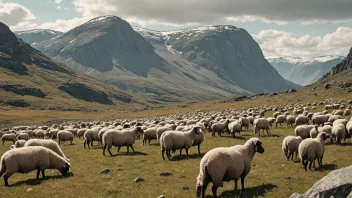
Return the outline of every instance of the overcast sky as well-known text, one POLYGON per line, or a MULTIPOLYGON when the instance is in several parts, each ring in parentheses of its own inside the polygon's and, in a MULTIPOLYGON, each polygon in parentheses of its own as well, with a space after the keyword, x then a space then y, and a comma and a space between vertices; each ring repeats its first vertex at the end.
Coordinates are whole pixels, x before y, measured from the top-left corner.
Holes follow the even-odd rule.
POLYGON ((96 0, 0 0, 0 21, 5 23, 13 30, 23 30, 39 28, 51 29, 61 31, 66 31, 95 17, 103 15, 115 15, 127 20, 130 24, 156 30, 169 30, 206 25, 227 24, 246 29, 260 45, 266 56, 293 56, 308 57, 335 54, 346 56, 352 45, 352 0, 216 0, 96 0))

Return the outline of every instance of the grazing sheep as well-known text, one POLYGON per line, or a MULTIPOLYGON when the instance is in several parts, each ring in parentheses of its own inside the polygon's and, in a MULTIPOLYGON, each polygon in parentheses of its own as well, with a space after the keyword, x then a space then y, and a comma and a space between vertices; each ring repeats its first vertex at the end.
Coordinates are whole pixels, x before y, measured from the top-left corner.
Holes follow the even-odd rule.
POLYGON ((296 154, 296 159, 297 157, 299 144, 301 143, 302 139, 299 135, 298 137, 292 136, 289 136, 285 137, 282 143, 282 149, 285 154, 285 155, 287 158, 287 160, 289 160, 291 156, 291 160, 293 160, 293 156, 295 152, 296 154))
POLYGON ((17 140, 17 138, 16 134, 11 133, 9 134, 4 134, 1 138, 0 140, 2 141, 2 145, 4 145, 4 142, 7 141, 12 141, 14 144, 17 140))
POLYGON ((107 127, 106 127, 105 127, 101 129, 98 134, 100 144, 102 145, 102 138, 103 134, 107 131, 111 129, 107 127))
POLYGON ((58 144, 54 141, 49 139, 45 140, 46 139, 30 139, 32 140, 28 140, 24 145, 24 147, 35 146, 42 146, 47 148, 53 151, 59 155, 64 158, 68 161, 70 161, 65 155, 58 144))
POLYGON ((345 119, 338 119, 333 122, 333 126, 338 124, 342 124, 346 126, 348 121, 345 119))
POLYGON ((132 129, 119 131, 115 129, 107 130, 109 131, 105 132, 102 138, 103 140, 103 156, 105 156, 105 150, 107 149, 110 155, 113 156, 113 155, 110 150, 112 146, 116 146, 118 149, 118 153, 123 145, 127 147, 127 153, 129 153, 129 147, 131 147, 133 153, 135 152, 133 146, 138 134, 139 133, 143 134, 145 132, 141 129, 142 128, 138 126, 132 129))
POLYGON ((239 117, 239 122, 242 124, 241 129, 242 132, 242 128, 245 127, 247 132, 249 127, 250 121, 249 119, 245 117, 241 117, 240 119, 239 117))
POLYGON ((17 139, 20 140, 27 140, 25 141, 29 140, 29 135, 26 133, 21 133, 17 135, 17 139))
POLYGON ((274 111, 273 116, 275 119, 280 115, 281 115, 281 112, 275 112, 274 111))
POLYGON ((265 129, 268 135, 270 135, 270 127, 269 129, 270 123, 264 118, 259 118, 255 119, 253 124, 254 128, 254 133, 260 137, 260 130, 263 130, 263 133, 265 129))
POLYGON ((311 129, 315 127, 315 125, 299 125, 301 126, 297 126, 294 131, 295 136, 300 136, 303 140, 310 137, 310 133, 311 129))
POLYGON ((327 138, 329 138, 329 135, 324 132, 323 132, 319 134, 317 138, 310 138, 303 140, 300 144, 298 149, 299 155, 300 158, 305 170, 307 170, 308 161, 310 162, 309 165, 309 169, 311 169, 311 166, 313 162, 315 167, 315 160, 318 160, 319 167, 322 165, 322 161, 324 153, 324 143, 327 138))
POLYGON ((24 146, 26 142, 26 140, 17 140, 14 145, 11 146, 10 149, 14 149, 24 147, 24 146))
POLYGON ((337 145, 341 145, 341 141, 343 137, 345 142, 346 138, 346 129, 345 125, 341 124, 337 124, 332 127, 332 137, 335 138, 336 144, 337 145))
POLYGON ((2 155, 1 160, 0 176, 4 175, 4 180, 5 186, 8 186, 8 178, 12 175, 17 172, 22 173, 27 173, 37 169, 37 179, 39 179, 40 171, 44 180, 45 176, 45 169, 56 169, 60 171, 62 175, 66 175, 69 170, 70 166, 69 162, 59 155, 51 150, 47 148, 40 146, 34 146, 32 147, 24 147, 7 151, 2 155))
POLYGON ((310 130, 310 138, 316 138, 320 132, 319 131, 319 126, 318 125, 314 125, 316 126, 310 130))
POLYGON ((214 136, 215 138, 215 133, 218 132, 218 134, 221 138, 221 133, 225 130, 229 131, 228 130, 228 124, 231 122, 228 120, 226 120, 222 123, 216 123, 212 124, 211 129, 213 138, 214 136))
POLYGON ((312 123, 315 124, 323 126, 325 122, 329 121, 328 120, 328 117, 325 115, 314 115, 312 119, 312 123))
POLYGON ((42 139, 44 139, 45 136, 44 131, 40 130, 34 132, 36 133, 34 134, 35 138, 42 139))
POLYGON ((343 115, 346 116, 350 116, 351 114, 351 109, 345 109, 343 115))
POLYGON ((275 118, 273 117, 269 117, 265 119, 269 120, 268 121, 271 127, 273 126, 271 125, 275 122, 275 118))
POLYGON ((84 148, 86 148, 86 143, 88 146, 89 149, 91 145, 92 147, 93 145, 93 141, 98 141, 99 143, 99 137, 98 135, 99 131, 103 128, 101 127, 95 127, 87 130, 86 131, 83 136, 84 136, 84 148))
POLYGON ((57 135, 58 139, 59 146, 62 142, 63 143, 66 141, 70 141, 71 145, 74 143, 72 143, 74 136, 70 131, 68 131, 62 130, 64 131, 59 131, 57 135))
POLYGON ((143 138, 143 142, 142 140, 143 145, 147 145, 147 140, 149 145, 150 145, 151 140, 157 140, 157 131, 158 127, 153 127, 151 128, 150 128, 144 131, 143 138))
POLYGON ((197 180, 196 191, 197 197, 204 197, 206 189, 209 183, 209 182, 213 182, 212 191, 213 197, 217 197, 217 191, 218 187, 223 185, 223 181, 228 181, 235 180, 235 190, 237 190, 237 183, 238 179, 241 179, 241 183, 242 191, 245 190, 244 186, 244 182, 245 178, 249 173, 251 169, 252 163, 253 158, 256 152, 260 153, 264 153, 264 148, 260 145, 262 144, 258 138, 252 138, 243 145, 238 145, 231 147, 222 147, 213 149, 207 152, 203 157, 200 163, 200 171, 197 180))
POLYGON ((328 122, 334 123, 333 122, 338 119, 342 119, 342 116, 338 115, 331 115, 328 120, 328 122))
POLYGON ((304 124, 309 124, 309 122, 308 117, 303 115, 299 115, 298 117, 297 115, 295 122, 296 122, 296 126, 304 124))
POLYGON ((338 115, 343 116, 344 112, 343 110, 338 110, 334 112, 333 115, 338 115))
POLYGON ((277 125, 280 124, 281 127, 281 124, 285 122, 286 120, 286 116, 284 115, 278 115, 276 118, 276 127, 277 129, 277 125))
POLYGON ((77 132, 77 136, 79 139, 84 136, 84 132, 85 133, 87 129, 85 128, 81 128, 83 129, 79 129, 77 132))
POLYGON ((160 138, 161 136, 164 132, 172 130, 171 128, 167 127, 158 127, 157 132, 156 130, 157 142, 160 142, 160 138))
POLYGON ((160 139, 160 143, 162 154, 162 159, 165 160, 164 156, 165 150, 169 161, 171 158, 171 150, 174 152, 179 149, 180 149, 180 154, 181 154, 183 147, 186 151, 186 155, 188 156, 188 149, 192 146, 195 139, 197 135, 201 134, 202 132, 201 128, 198 126, 194 126, 192 129, 186 132, 171 131, 167 131, 161 135, 160 139))
POLYGON ((198 154, 201 155, 200 150, 200 146, 205 139, 205 134, 203 133, 201 133, 197 135, 193 142, 192 146, 197 146, 198 148, 198 154))
POLYGON ((287 115, 286 120, 287 126, 293 127, 293 126, 295 122, 296 117, 292 115, 287 115))
POLYGON ((229 123, 228 127, 231 135, 233 136, 231 137, 235 137, 236 132, 237 133, 241 134, 240 133, 242 130, 242 123, 241 125, 240 121, 235 121, 230 123, 229 123))

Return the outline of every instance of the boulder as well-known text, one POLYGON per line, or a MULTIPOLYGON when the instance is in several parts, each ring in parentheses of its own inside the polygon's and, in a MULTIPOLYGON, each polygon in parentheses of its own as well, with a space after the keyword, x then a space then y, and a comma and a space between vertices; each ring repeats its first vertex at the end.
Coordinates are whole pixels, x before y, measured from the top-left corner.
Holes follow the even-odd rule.
POLYGON ((351 197, 352 187, 352 166, 342 168, 331 172, 313 185, 306 193, 302 194, 294 193, 294 194, 289 197, 291 198, 295 198, 328 197, 347 197, 347 196, 351 197))

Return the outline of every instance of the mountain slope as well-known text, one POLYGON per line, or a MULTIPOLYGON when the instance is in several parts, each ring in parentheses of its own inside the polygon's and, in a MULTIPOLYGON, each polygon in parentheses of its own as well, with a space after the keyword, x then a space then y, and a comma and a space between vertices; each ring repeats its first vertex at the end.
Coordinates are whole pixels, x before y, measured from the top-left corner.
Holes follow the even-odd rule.
POLYGON ((24 107, 60 109, 93 110, 91 109, 109 108, 113 105, 118 105, 126 103, 132 106, 141 106, 139 101, 131 96, 122 92, 114 87, 110 87, 90 77, 76 73, 65 65, 54 61, 47 57, 37 50, 33 49, 30 45, 17 38, 4 23, 0 23, 0 100, 0 104, 13 106, 24 107))
POLYGON ((303 86, 311 84, 317 81, 325 74, 330 71, 332 67, 341 61, 344 57, 336 55, 331 55, 329 56, 323 56, 310 58, 290 57, 266 57, 267 59, 280 74, 286 79, 303 86))
POLYGON ((83 72, 100 80, 117 86, 122 89, 147 98, 152 101, 163 102, 177 102, 193 100, 206 100, 220 98, 234 94, 250 94, 256 92, 265 92, 280 91, 284 89, 297 88, 298 86, 283 79, 277 72, 264 58, 258 45, 246 31, 230 26, 217 26, 210 28, 206 27, 203 33, 195 29, 166 32, 151 31, 136 27, 132 28, 127 22, 115 16, 97 17, 67 32, 60 36, 34 45, 38 49, 48 56, 64 63, 76 70, 83 72), (191 35, 192 31, 198 35, 191 35), (223 33, 218 31, 225 29, 223 33), (186 35, 192 36, 188 39, 186 35))
POLYGON ((14 32, 18 38, 20 38, 27 43, 33 45, 40 42, 54 38, 61 35, 63 33, 58 31, 43 29, 32 29, 34 30, 20 31, 14 32))
POLYGON ((351 48, 348 55, 347 56, 344 60, 332 68, 330 72, 326 73, 323 77, 323 79, 343 72, 350 72, 350 70, 352 67, 352 48, 351 48))

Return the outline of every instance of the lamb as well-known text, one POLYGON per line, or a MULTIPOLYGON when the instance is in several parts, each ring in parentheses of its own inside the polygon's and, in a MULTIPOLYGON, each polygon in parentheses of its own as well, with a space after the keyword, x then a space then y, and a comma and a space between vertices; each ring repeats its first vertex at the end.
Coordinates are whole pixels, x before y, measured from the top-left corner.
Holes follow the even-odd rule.
POLYGON ((346 134, 346 129, 345 125, 341 124, 337 124, 332 127, 332 137, 335 138, 336 144, 337 145, 341 145, 341 140, 343 137, 345 142, 346 138, 345 136, 346 134))
POLYGON ((4 142, 7 141, 12 141, 14 144, 16 140, 17 142, 17 138, 16 134, 10 133, 8 134, 4 134, 1 138, 0 140, 2 141, 2 145, 4 145, 4 142))
POLYGON ((309 124, 308 119, 308 117, 303 115, 299 115, 298 117, 297 115, 295 122, 296 122, 296 126, 303 124, 309 124))
POLYGON ((170 150, 174 151, 173 152, 179 149, 180 149, 180 154, 181 154, 183 147, 186 151, 186 155, 188 156, 188 149, 192 146, 195 139, 197 135, 201 134, 202 132, 201 128, 198 126, 194 126, 192 129, 186 132, 171 131, 167 131, 161 135, 160 139, 160 143, 162 154, 162 159, 165 160, 164 156, 165 150, 169 161, 171 158, 170 150))
POLYGON ((64 131, 59 131, 57 135, 58 139, 59 146, 62 142, 63 143, 66 141, 70 141, 72 146, 72 142, 74 137, 74 135, 69 131, 62 130, 64 131))
POLYGON ((242 130, 242 126, 240 122, 241 121, 233 121, 235 122, 231 122, 228 126, 228 130, 229 129, 230 133, 234 138, 236 133, 237 133, 241 134, 240 133, 242 130))
POLYGON ((303 140, 310 137, 310 133, 311 129, 315 127, 315 125, 299 125, 301 126, 297 126, 294 131, 295 136, 300 136, 303 140))
POLYGON ((70 161, 65 155, 58 144, 54 141, 49 139, 50 140, 36 139, 30 139, 32 140, 28 140, 24 145, 24 147, 35 146, 42 146, 47 148, 53 151, 59 155, 60 156, 64 158, 68 161, 70 161))
POLYGON ((11 146, 10 149, 14 149, 24 147, 24 146, 26 142, 26 140, 17 140, 14 145, 11 146))
POLYGON ((235 190, 237 190, 237 182, 240 177, 241 179, 241 183, 242 191, 245 191, 244 184, 244 179, 249 173, 251 169, 252 163, 253 158, 256 152, 260 153, 264 153, 264 149, 262 146, 262 144, 258 138, 251 138, 243 145, 238 145, 231 147, 222 147, 213 149, 207 152, 203 157, 200 163, 200 171, 197 180, 196 191, 197 197, 204 197, 206 189, 209 183, 209 182, 213 182, 212 191, 213 197, 217 197, 217 191, 218 187, 223 185, 223 181, 235 180, 235 190))
POLYGON ((292 115, 287 115, 286 120, 287 126, 289 126, 293 127, 293 125, 295 122, 296 117, 292 115))
POLYGON ((309 165, 309 169, 311 169, 311 166, 313 162, 315 167, 315 160, 318 160, 319 168, 322 164, 322 161, 324 153, 324 143, 327 138, 329 138, 329 135, 324 132, 323 132, 319 134, 317 138, 311 138, 303 140, 300 144, 298 149, 299 155, 300 158, 305 170, 307 170, 308 161, 310 162, 309 165))
POLYGON ((8 178, 12 175, 17 172, 22 173, 27 173, 37 169, 37 179, 39 179, 40 171, 44 180, 45 176, 45 169, 56 169, 60 171, 63 176, 67 174, 70 167, 70 163, 62 157, 56 153, 49 149, 41 146, 34 146, 32 147, 24 147, 7 151, 2 155, 1 160, 0 177, 4 174, 4 180, 5 186, 9 186, 8 182, 8 178))
POLYGON ((279 123, 280 125, 281 127, 281 124, 285 122, 286 120, 286 116, 284 115, 278 115, 276 118, 276 128, 279 123))
POLYGON ((110 150, 113 146, 119 147, 118 148, 118 153, 123 145, 127 147, 127 153, 129 153, 129 148, 130 146, 132 150, 134 153, 134 150, 133 145, 138 134, 139 133, 143 134, 145 132, 139 126, 132 129, 123 131, 125 130, 120 131, 115 129, 107 130, 109 131, 105 132, 102 138, 103 140, 103 156, 105 156, 105 150, 107 149, 110 155, 113 156, 113 155, 110 150))
POLYGON ((231 122, 228 120, 226 120, 222 123, 216 123, 212 124, 211 129, 212 132, 212 136, 215 137, 215 133, 218 132, 218 134, 221 138, 221 134, 225 129, 228 130, 228 124, 231 122))
POLYGON ((29 135, 26 133, 21 133, 17 135, 17 139, 20 140, 29 140, 29 135))
POLYGON ((263 133, 265 129, 268 135, 270 135, 270 131, 269 127, 270 125, 268 121, 264 118, 258 118, 256 119, 255 119, 253 124, 254 126, 254 133, 260 137, 260 132, 261 128, 263 131, 263 133))
POLYGON ((144 131, 143 138, 143 142, 142 140, 143 146, 146 145, 147 145, 147 140, 148 142, 149 146, 152 139, 157 140, 157 131, 158 127, 154 127, 150 128, 144 131))
POLYGON ((291 160, 293 160, 293 156, 295 152, 296 154, 296 159, 297 157, 299 144, 301 143, 302 139, 299 135, 298 137, 292 136, 289 136, 285 137, 282 143, 282 150, 284 151, 285 155, 287 158, 287 160, 289 160, 291 156, 291 160))

